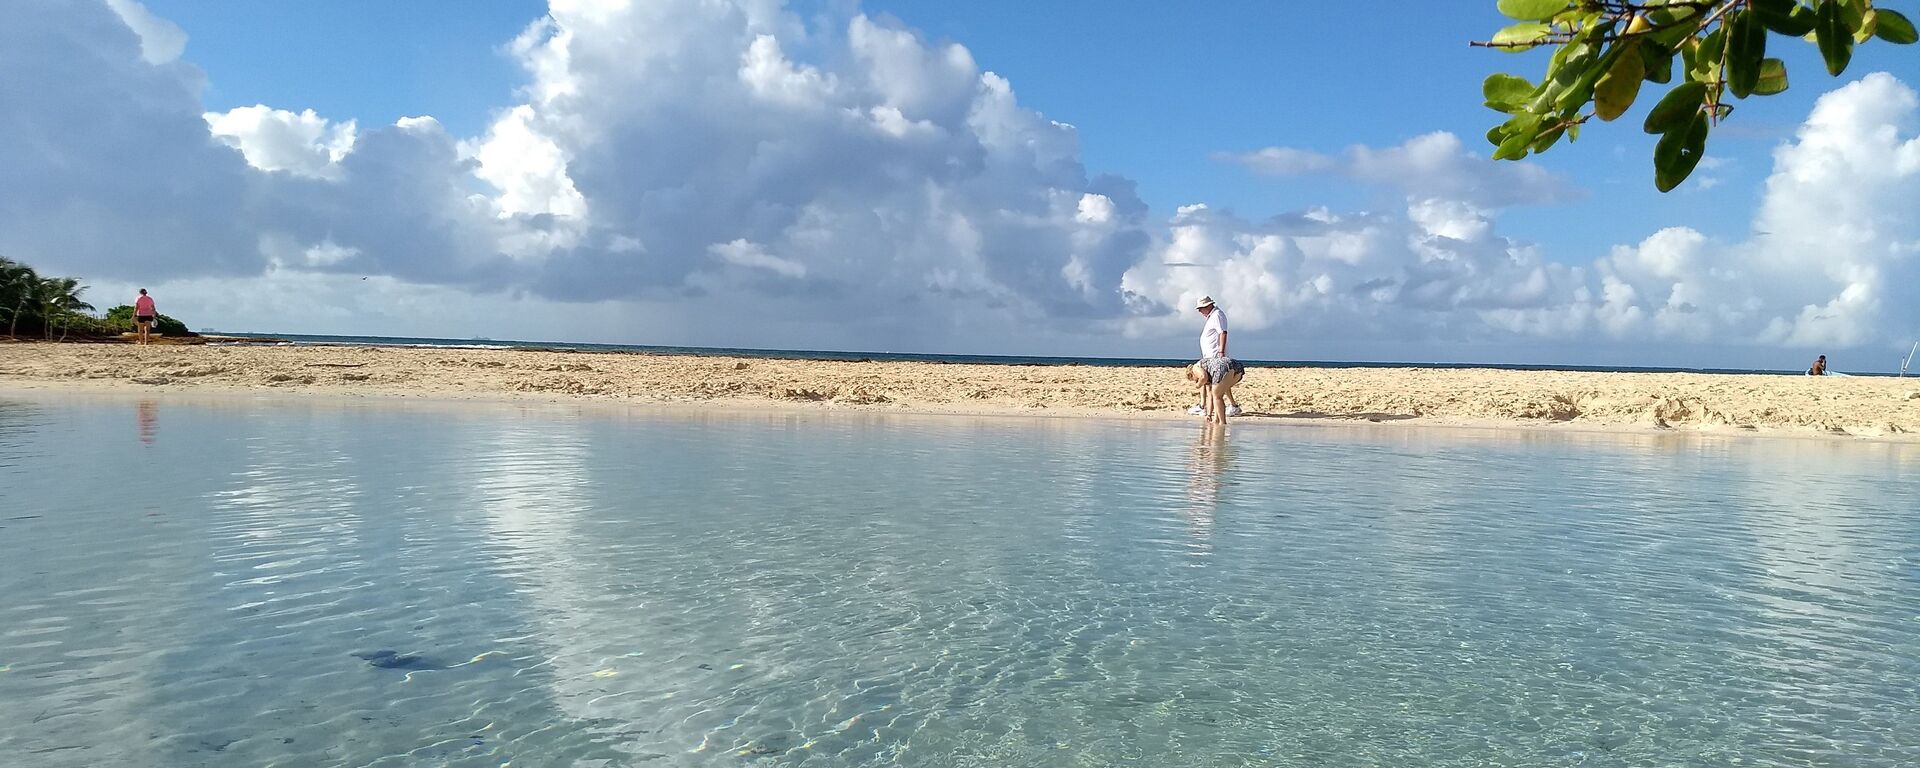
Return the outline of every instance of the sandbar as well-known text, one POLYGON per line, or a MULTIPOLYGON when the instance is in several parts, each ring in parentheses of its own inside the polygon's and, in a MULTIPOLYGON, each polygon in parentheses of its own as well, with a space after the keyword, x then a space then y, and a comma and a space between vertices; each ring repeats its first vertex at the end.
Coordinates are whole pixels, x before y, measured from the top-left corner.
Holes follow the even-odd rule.
MULTIPOLYGON (((1186 419, 1196 396, 1173 366, 1002 365, 879 361, 832 361, 553 350, 311 346, 140 346, 116 344, 0 343, 0 389, 72 392, 175 392, 270 391, 345 396, 624 401, 632 403, 868 409, 944 414, 1005 414, 1186 419)), ((1580 429, 1677 430, 1920 441, 1920 378, 1382 368, 1252 367, 1236 392, 1249 420, 1294 420, 1580 429)))

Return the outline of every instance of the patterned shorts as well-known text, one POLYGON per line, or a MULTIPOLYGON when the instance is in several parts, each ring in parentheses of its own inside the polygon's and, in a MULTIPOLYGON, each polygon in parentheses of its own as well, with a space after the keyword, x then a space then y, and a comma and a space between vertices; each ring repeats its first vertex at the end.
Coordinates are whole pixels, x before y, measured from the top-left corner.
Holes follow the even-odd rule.
POLYGON ((1239 362, 1230 358, 1220 357, 1210 357, 1200 361, 1202 368, 1207 374, 1209 378, 1209 384, 1216 384, 1222 381, 1231 374, 1239 373, 1244 376, 1244 366, 1239 362))

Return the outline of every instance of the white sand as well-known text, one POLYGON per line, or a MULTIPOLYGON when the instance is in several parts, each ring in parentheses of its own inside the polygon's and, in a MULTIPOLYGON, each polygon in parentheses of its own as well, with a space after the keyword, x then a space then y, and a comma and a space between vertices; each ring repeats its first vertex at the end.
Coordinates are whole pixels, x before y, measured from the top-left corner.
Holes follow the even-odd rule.
MULTIPOLYGON (((0 343, 0 386, 16 390, 208 391, 273 390, 327 394, 468 398, 593 399, 649 403, 801 404, 811 407, 973 414, 1001 413, 1181 417, 1196 398, 1177 368, 979 365, 885 362, 836 362, 540 351, 330 347, 135 346, 107 344, 0 343)), ((1387 369, 1252 368, 1236 393, 1250 418, 1337 419, 1436 424, 1496 424, 1588 428, 1674 429, 1920 439, 1920 379, 1735 375, 1387 369)))

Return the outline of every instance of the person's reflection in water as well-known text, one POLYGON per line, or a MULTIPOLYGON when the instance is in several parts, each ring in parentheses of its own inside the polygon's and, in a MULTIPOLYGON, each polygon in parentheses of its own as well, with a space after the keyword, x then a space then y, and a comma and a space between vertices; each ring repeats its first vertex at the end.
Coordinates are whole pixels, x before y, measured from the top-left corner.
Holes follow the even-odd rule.
POLYGON ((157 403, 152 400, 139 400, 136 406, 137 425, 139 438, 143 444, 152 445, 155 436, 157 421, 157 403))
POLYGON ((1188 465, 1187 505, 1183 512, 1189 534, 1194 540, 1188 547, 1197 555, 1211 554, 1213 532, 1223 479, 1230 462, 1230 452, 1227 440, 1227 431, 1224 425, 1208 423, 1202 429, 1190 455, 1188 465))

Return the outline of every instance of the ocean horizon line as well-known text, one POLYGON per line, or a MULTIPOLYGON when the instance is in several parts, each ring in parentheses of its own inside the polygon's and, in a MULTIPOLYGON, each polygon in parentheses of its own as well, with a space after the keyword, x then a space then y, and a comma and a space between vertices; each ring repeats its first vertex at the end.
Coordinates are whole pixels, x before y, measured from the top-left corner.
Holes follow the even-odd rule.
MULTIPOLYGON (((238 338, 276 339, 303 346, 351 346, 494 350, 559 350, 692 356, 714 356, 846 362, 874 361, 955 364, 1126 367, 1183 365, 1192 361, 1178 358, 1084 356, 1012 355, 690 346, 523 340, 480 338, 457 339, 432 337, 205 331, 210 335, 238 338)), ((1388 368, 1445 370, 1472 369, 1622 373, 1688 373, 1750 375, 1802 375, 1799 370, 1664 366, 1629 366, 1441 361, 1368 361, 1244 359, 1245 364, 1258 367, 1295 368, 1388 368)), ((1894 377, 1898 374, 1887 372, 1859 372, 1846 375, 1894 377)))

